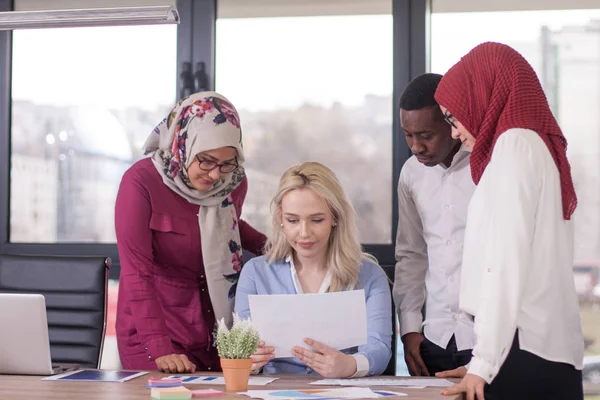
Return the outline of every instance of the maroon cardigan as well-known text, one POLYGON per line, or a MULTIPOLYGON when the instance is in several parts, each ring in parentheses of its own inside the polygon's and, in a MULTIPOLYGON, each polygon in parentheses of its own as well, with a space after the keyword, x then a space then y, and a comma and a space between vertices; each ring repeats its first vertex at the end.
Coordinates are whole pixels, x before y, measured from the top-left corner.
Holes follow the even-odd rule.
MULTIPOLYGON (((115 211, 115 225, 121 269, 117 309, 116 330, 119 354, 124 369, 156 370, 155 359, 168 354, 186 354, 199 370, 219 370, 218 356, 212 342, 212 334, 215 323, 204 272, 198 221, 199 206, 190 203, 167 187, 150 159, 146 158, 135 163, 123 176, 117 197, 115 211)), ((255 254, 261 254, 267 238, 243 220, 239 220, 239 225, 242 247, 255 254)), ((245 179, 231 195, 239 218, 248 187, 245 179)))

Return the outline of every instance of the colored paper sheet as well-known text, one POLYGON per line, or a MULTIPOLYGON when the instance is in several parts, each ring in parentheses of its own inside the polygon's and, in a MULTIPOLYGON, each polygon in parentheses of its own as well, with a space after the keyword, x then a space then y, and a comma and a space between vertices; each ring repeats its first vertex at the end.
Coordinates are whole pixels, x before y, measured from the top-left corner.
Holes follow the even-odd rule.
MULTIPOLYGON (((182 375, 174 375, 163 379, 178 378, 182 380, 182 384, 196 384, 219 385, 224 385, 225 383, 223 376, 204 376, 182 375)), ((250 376, 248 385, 253 386, 263 386, 276 380, 280 378, 250 376)))

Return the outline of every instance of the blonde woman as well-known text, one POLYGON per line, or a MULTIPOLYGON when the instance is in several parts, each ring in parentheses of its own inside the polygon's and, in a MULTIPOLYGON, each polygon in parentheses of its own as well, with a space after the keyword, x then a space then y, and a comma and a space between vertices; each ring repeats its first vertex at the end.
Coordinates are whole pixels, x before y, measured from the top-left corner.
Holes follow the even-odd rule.
POLYGON ((363 253, 359 242, 354 210, 335 174, 324 165, 314 162, 308 162, 289 168, 281 178, 277 193, 272 201, 273 221, 272 231, 267 243, 265 255, 251 260, 243 268, 237 289, 235 311, 245 318, 250 316, 248 295, 320 293, 359 289, 364 289, 366 298, 368 343, 357 348, 339 351, 309 338, 304 341, 312 350, 296 346, 292 350, 295 357, 274 359, 274 348, 263 342, 253 357, 253 370, 269 373, 316 373, 329 378, 342 378, 381 374, 385 369, 391 357, 392 314, 390 289, 386 275, 373 258, 363 253))

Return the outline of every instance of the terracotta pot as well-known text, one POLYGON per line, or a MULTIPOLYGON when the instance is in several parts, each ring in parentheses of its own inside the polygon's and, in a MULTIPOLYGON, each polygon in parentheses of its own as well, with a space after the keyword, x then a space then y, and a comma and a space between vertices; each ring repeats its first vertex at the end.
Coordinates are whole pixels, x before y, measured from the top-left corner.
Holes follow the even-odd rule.
POLYGON ((252 359, 225 359, 221 358, 220 361, 224 378, 225 379, 226 391, 231 392, 247 391, 250 373, 252 365, 252 359))

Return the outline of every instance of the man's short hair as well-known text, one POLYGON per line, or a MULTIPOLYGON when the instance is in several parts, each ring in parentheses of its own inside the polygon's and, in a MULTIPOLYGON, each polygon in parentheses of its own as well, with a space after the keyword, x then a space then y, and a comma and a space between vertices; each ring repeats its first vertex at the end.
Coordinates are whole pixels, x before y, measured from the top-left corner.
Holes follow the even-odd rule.
POLYGON ((434 97, 435 92, 442 77, 440 74, 426 73, 416 77, 407 85, 400 98, 400 108, 409 111, 421 109, 425 107, 438 105, 434 97))

